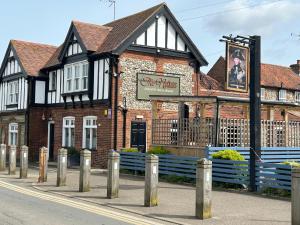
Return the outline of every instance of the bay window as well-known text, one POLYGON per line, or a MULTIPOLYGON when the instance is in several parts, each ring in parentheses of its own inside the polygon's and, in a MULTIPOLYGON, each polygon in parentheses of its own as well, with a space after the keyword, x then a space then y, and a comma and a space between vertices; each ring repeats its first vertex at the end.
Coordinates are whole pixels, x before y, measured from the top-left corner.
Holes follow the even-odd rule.
POLYGON ((88 116, 83 118, 83 148, 90 149, 96 149, 97 143, 97 117, 93 116, 88 116))
POLYGON ((63 134, 62 145, 65 147, 75 147, 75 118, 73 117, 67 117, 63 118, 63 134))
POLYGON ((18 124, 16 123, 10 123, 9 126, 9 138, 8 143, 9 145, 13 145, 16 146, 18 142, 18 124))
POLYGON ((19 93, 19 86, 18 81, 13 81, 8 84, 8 104, 16 104, 18 103, 19 93))
POLYGON ((65 92, 75 92, 84 91, 88 89, 88 62, 86 61, 82 61, 84 62, 80 62, 66 65, 65 68, 65 72, 66 76, 65 81, 65 92))

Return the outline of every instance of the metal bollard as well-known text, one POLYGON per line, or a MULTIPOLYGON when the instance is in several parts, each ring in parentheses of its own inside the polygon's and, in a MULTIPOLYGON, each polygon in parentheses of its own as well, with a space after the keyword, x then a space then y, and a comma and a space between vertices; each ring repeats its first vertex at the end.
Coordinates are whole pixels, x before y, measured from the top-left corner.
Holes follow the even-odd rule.
POLYGON ((292 204, 291 205, 292 214, 291 212, 292 217, 291 219, 292 221, 291 225, 299 225, 300 223, 300 216, 299 212, 300 208, 300 168, 293 168, 292 171, 292 185, 291 200, 292 204))
POLYGON ((90 189, 90 182, 91 164, 91 151, 87 150, 82 150, 80 153, 80 173, 79 188, 79 192, 88 192, 90 189))
POLYGON ((68 155, 67 149, 62 148, 60 149, 59 149, 57 165, 57 187, 64 186, 66 186, 66 182, 67 168, 67 153, 68 155))
POLYGON ((119 176, 120 158, 120 154, 116 152, 113 150, 112 149, 109 153, 108 158, 108 169, 107 188, 107 198, 113 199, 114 198, 118 198, 119 190, 119 176))
POLYGON ((212 162, 204 158, 197 161, 196 178, 196 209, 195 211, 196 217, 202 220, 211 218, 212 216, 211 207, 212 209, 212 162))
POLYGON ((20 179, 24 179, 27 178, 28 170, 28 148, 27 146, 23 146, 21 147, 20 156, 20 179))
POLYGON ((8 174, 11 175, 15 175, 16 173, 16 146, 10 146, 9 155, 9 167, 8 174))
POLYGON ((6 169, 6 146, 5 144, 1 144, 0 149, 0 171, 5 171, 6 169))
POLYGON ((144 202, 144 206, 149 207, 157 206, 158 204, 158 171, 159 173, 158 166, 158 160, 159 160, 158 156, 152 154, 147 156, 146 155, 145 164, 145 183, 144 202))
POLYGON ((48 149, 46 147, 42 147, 41 149, 40 147, 39 158, 39 177, 38 182, 47 182, 47 178, 48 162, 47 155, 48 149))

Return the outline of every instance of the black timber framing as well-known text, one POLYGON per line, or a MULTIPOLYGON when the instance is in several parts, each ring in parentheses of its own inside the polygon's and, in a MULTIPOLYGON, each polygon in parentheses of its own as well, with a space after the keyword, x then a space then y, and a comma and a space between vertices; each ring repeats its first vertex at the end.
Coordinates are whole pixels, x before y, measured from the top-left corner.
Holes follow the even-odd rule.
POLYGON ((166 5, 164 5, 146 21, 144 23, 142 26, 138 27, 132 35, 128 38, 113 51, 113 53, 118 55, 125 51, 132 44, 151 24, 155 23, 157 16, 159 16, 164 15, 167 19, 169 24, 172 24, 175 30, 186 44, 190 51, 199 62, 200 65, 203 66, 208 65, 208 63, 196 46, 183 29, 177 20, 171 12, 166 5))
POLYGON ((73 22, 72 22, 66 37, 61 50, 58 56, 58 60, 61 62, 65 57, 66 53, 68 50, 69 44, 73 42, 73 35, 75 36, 78 42, 78 43, 82 49, 82 53, 87 53, 88 51, 81 38, 73 22))

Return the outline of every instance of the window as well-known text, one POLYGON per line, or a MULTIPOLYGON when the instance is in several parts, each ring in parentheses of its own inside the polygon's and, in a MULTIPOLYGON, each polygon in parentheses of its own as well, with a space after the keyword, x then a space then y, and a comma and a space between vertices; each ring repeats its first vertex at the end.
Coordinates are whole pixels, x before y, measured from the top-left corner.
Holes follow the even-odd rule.
POLYGON ((280 90, 279 91, 279 101, 286 101, 286 90, 282 90, 284 89, 280 90))
POLYGON ((15 145, 16 146, 18 142, 17 143, 18 139, 18 124, 16 123, 10 123, 9 126, 9 143, 7 144, 11 145, 15 145))
POLYGON ((16 104, 18 103, 19 93, 19 86, 18 81, 13 81, 8 84, 8 104, 16 104))
POLYGON ((83 148, 92 149, 96 149, 97 143, 97 117, 93 116, 87 116, 89 117, 84 117, 83 122, 83 148))
POLYGON ((63 136, 62 145, 65 147, 75 147, 75 118, 73 117, 67 117, 63 118, 63 136))
POLYGON ((298 103, 300 103, 300 92, 295 92, 295 101, 298 103))
POLYGON ((261 99, 264 100, 265 98, 265 88, 261 88, 261 99))
POLYGON ((75 64, 69 64, 65 66, 66 79, 65 86, 65 92, 73 92, 84 91, 88 89, 88 62, 86 61, 82 61, 84 62, 73 63, 75 64))
POLYGON ((49 77, 49 90, 51 91, 56 90, 56 72, 50 72, 49 77))

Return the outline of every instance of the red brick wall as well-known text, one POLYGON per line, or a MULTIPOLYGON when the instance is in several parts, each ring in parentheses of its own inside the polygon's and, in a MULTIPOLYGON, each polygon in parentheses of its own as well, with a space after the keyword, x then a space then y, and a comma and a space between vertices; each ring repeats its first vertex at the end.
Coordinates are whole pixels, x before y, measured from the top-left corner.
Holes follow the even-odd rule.
MULTIPOLYGON (((51 114, 52 120, 54 123, 55 135, 54 140, 54 158, 56 159, 58 153, 58 149, 62 147, 63 118, 71 116, 75 118, 75 148, 79 150, 83 149, 82 148, 83 132, 83 117, 88 116, 97 116, 97 150, 92 150, 92 166, 100 166, 101 168, 105 168, 107 164, 107 158, 108 150, 111 149, 111 132, 112 126, 111 119, 104 115, 104 111, 108 109, 108 106, 103 106, 95 105, 94 107, 86 106, 85 105, 83 109, 78 106, 74 109, 71 107, 64 109, 64 107, 54 107, 48 108, 47 119, 51 114)), ((30 146, 34 151, 34 157, 37 157, 39 148, 42 146, 47 146, 48 132, 48 120, 38 123, 34 123, 32 119, 34 118, 38 119, 42 117, 41 116, 43 110, 34 108, 31 113, 32 122, 30 126, 30 130, 31 138, 30 146)))

